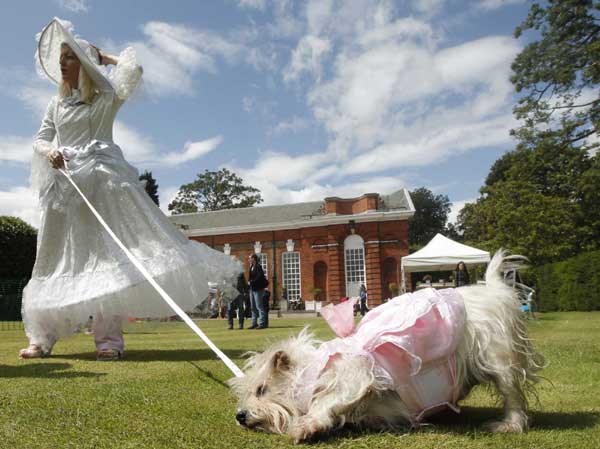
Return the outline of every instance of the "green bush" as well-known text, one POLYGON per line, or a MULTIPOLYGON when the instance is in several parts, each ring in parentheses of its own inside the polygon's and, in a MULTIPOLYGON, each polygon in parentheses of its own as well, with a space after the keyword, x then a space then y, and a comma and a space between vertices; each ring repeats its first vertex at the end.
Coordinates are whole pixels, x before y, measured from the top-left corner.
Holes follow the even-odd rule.
POLYGON ((0 279, 5 278, 9 279, 30 278, 36 255, 36 248, 37 230, 19 218, 8 216, 0 216, 0 279))
POLYGON ((537 289, 537 299, 539 311, 581 311, 600 310, 600 251, 589 252, 560 262, 544 265, 533 269, 533 275, 537 289))

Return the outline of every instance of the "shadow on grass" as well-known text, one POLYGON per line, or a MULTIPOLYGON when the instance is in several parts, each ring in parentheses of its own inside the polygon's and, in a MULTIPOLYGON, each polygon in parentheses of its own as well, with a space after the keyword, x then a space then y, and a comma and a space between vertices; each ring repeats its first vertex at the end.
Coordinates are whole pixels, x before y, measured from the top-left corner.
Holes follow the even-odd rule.
MULTIPOLYGON (((184 362, 208 360, 217 360, 217 356, 209 349, 200 349, 196 350, 184 349, 162 350, 155 349, 151 350, 126 350, 124 358, 117 363, 138 362, 171 361, 180 362, 184 362)), ((55 358, 85 360, 91 360, 95 361, 96 357, 94 352, 85 352, 87 353, 67 354, 56 354, 52 356, 55 358)), ((231 358, 240 358, 248 350, 225 350, 224 352, 231 358)))
POLYGON ((208 370, 204 369, 190 361, 187 363, 189 363, 195 368, 204 376, 214 382, 227 389, 229 389, 229 386, 223 381, 214 376, 212 372, 208 370))
MULTIPOLYGON (((424 426, 419 429, 411 430, 409 426, 391 433, 400 436, 410 433, 416 434, 420 432, 445 435, 450 434, 459 435, 468 434, 476 432, 480 435, 484 434, 483 423, 501 418, 501 408, 487 408, 463 407, 460 414, 456 414, 450 411, 440 413, 430 418, 424 426)), ((530 426, 530 433, 539 430, 580 430, 593 427, 600 423, 600 412, 576 412, 572 413, 533 411, 529 413, 531 419, 530 426)), ((320 435, 309 441, 310 445, 342 438, 355 438, 376 433, 357 426, 347 426, 340 430, 329 434, 320 435)))
POLYGON ((0 378, 57 378, 97 378, 106 374, 104 373, 68 371, 73 365, 66 363, 34 363, 14 366, 10 365, 0 365, 0 378))
MULTIPOLYGON (((439 428, 449 432, 458 433, 466 433, 480 429, 485 422, 500 419, 503 411, 499 408, 465 407, 461 407, 461 413, 457 415, 452 412, 444 412, 432 417, 429 422, 434 425, 434 428, 439 428)), ((595 426, 600 422, 600 412, 574 412, 570 413, 562 412, 547 412, 535 410, 528 413, 530 420, 530 431, 538 430, 583 429, 595 426)))

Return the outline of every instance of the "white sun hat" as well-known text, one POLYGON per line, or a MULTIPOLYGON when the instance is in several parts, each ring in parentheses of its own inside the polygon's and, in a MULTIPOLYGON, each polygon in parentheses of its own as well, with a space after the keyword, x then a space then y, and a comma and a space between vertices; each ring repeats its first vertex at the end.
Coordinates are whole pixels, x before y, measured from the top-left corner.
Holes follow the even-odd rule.
POLYGON ((45 75, 54 83, 60 84, 62 78, 59 59, 60 57, 62 44, 67 44, 73 51, 79 60, 83 68, 94 82, 97 88, 102 91, 112 91, 114 88, 106 73, 105 69, 100 65, 100 60, 98 52, 85 40, 76 38, 71 34, 72 26, 70 22, 62 20, 58 18, 54 18, 42 31, 38 36, 38 47, 36 56, 37 62, 45 75))

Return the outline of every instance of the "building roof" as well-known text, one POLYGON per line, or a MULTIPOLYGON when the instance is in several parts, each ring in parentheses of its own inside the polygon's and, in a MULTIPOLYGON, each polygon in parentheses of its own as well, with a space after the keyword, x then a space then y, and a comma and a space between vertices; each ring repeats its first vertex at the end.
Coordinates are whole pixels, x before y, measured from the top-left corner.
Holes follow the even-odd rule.
MULTIPOLYGON (((175 215, 169 216, 170 221, 185 230, 188 235, 200 235, 210 230, 210 233, 227 233, 257 230, 269 228, 301 227, 330 224, 331 218, 326 212, 324 200, 309 202, 268 206, 260 206, 175 215)), ((414 207, 406 189, 402 189, 388 195, 379 195, 378 207, 376 211, 371 211, 360 214, 348 215, 343 216, 346 221, 351 218, 360 221, 368 215, 382 215, 397 212, 414 213, 414 207)))
POLYGON ((268 224, 286 222, 305 219, 309 219, 313 216, 320 215, 324 215, 323 207, 324 201, 309 202, 283 205, 249 207, 205 212, 174 215, 169 217, 174 224, 179 225, 186 225, 191 229, 198 229, 228 227, 234 224, 241 225, 249 225, 268 224))

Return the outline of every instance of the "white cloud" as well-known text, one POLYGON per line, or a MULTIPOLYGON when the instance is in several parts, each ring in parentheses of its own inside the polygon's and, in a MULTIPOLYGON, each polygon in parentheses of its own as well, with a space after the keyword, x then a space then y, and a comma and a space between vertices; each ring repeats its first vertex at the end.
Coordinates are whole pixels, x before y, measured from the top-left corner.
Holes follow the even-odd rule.
POLYGON ((394 192, 406 185, 400 177, 388 177, 376 176, 369 178, 365 178, 358 182, 343 182, 339 183, 317 182, 308 181, 293 187, 276 185, 270 177, 260 177, 248 172, 243 174, 244 183, 259 188, 264 202, 260 205, 266 205, 285 204, 303 202, 324 200, 322 199, 329 196, 354 197, 359 196, 365 193, 374 192, 385 194, 394 192))
POLYGON ((284 120, 278 123, 272 130, 272 134, 279 134, 287 132, 296 132, 302 129, 307 128, 309 124, 308 120, 297 116, 293 116, 288 120, 284 120))
POLYGON ((179 152, 171 152, 161 156, 160 159, 161 163, 173 166, 199 158, 217 148, 223 141, 222 136, 217 136, 210 139, 196 142, 186 142, 183 151, 179 152))
POLYGON ((31 161, 33 149, 33 138, 18 136, 0 136, 0 161, 23 163, 28 163, 31 161))
POLYGON ((168 209, 169 203, 173 201, 176 197, 179 191, 179 186, 169 186, 165 187, 161 187, 159 190, 159 196, 160 208, 166 216, 172 214, 168 209))
POLYGON ((264 179, 268 179, 269 183, 277 187, 295 185, 310 182, 320 175, 320 169, 327 163, 327 155, 323 153, 311 154, 306 154, 298 156, 291 156, 287 154, 278 152, 266 152, 261 155, 255 166, 250 169, 241 169, 235 168, 234 171, 242 173, 243 179, 250 178, 255 180, 264 179))
POLYGON ((295 3, 291 0, 278 0, 272 3, 272 9, 274 17, 273 22, 267 25, 266 29, 269 34, 276 39, 286 39, 298 37, 302 32, 304 25, 294 9, 295 3))
POLYGON ((297 79, 304 71, 308 72, 317 78, 320 78, 321 72, 321 62, 324 56, 331 50, 331 46, 328 40, 313 35, 309 35, 302 38, 292 53, 291 62, 284 72, 284 80, 289 81, 297 79))
POLYGON ((40 221, 39 210, 37 206, 37 198, 30 188, 23 186, 18 186, 6 191, 0 191, 0 215, 16 216, 22 219, 28 223, 36 227, 39 227, 40 221))
POLYGON ((411 164, 421 165, 445 159, 454 152, 494 145, 508 140, 508 131, 513 123, 510 117, 510 101, 513 90, 509 81, 510 63, 519 49, 518 42, 508 37, 499 36, 484 38, 438 51, 435 38, 409 37, 425 26, 411 19, 411 23, 392 23, 389 27, 362 34, 362 46, 345 50, 337 56, 334 76, 325 82, 316 84, 309 94, 309 101, 316 117, 331 134, 330 151, 340 159, 353 155, 352 160, 348 165, 350 172, 371 171, 411 164))
POLYGON ((472 203, 476 202, 476 198, 471 198, 463 200, 457 201, 452 202, 450 212, 448 216, 448 223, 456 224, 458 216, 460 212, 464 207, 468 203, 472 203))
POLYGON ((492 10, 500 8, 508 5, 515 4, 524 3, 525 0, 480 0, 477 5, 479 8, 487 10, 492 10))
POLYGON ((135 129, 118 120, 114 124, 114 140, 121 148, 127 160, 134 163, 139 163, 154 164, 160 162, 161 158, 157 144, 154 143, 153 140, 135 129))
POLYGON ((446 0, 413 0, 412 3, 415 9, 421 13, 427 16, 432 16, 436 14, 440 11, 446 0))
POLYGON ((88 12, 89 8, 88 3, 87 5, 87 0, 59 0, 58 2, 61 7, 71 12, 77 13, 81 13, 88 12))
MULTIPOLYGON (((222 60, 228 63, 232 63, 244 60, 244 44, 223 37, 218 33, 177 24, 157 21, 146 22, 142 29, 147 40, 131 42, 127 44, 134 47, 144 68, 144 78, 150 92, 159 95, 166 95, 174 93, 186 95, 193 93, 193 76, 198 72, 216 73, 218 60, 222 60)), ((253 60, 256 65, 259 55, 253 54, 253 60)), ((116 48, 114 44, 110 45, 116 48)))
POLYGON ((243 8, 253 9, 264 10, 266 6, 266 0, 238 0, 238 5, 243 8))

